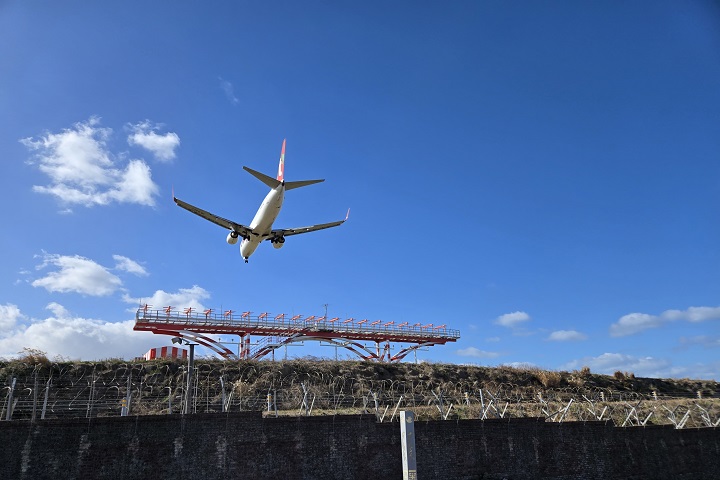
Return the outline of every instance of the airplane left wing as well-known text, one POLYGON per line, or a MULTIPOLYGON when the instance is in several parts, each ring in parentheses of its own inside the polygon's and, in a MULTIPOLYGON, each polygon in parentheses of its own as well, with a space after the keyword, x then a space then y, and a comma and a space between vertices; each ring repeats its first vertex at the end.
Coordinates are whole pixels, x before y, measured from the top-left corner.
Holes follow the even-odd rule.
POLYGON ((296 235, 320 230, 335 227, 345 223, 349 216, 349 209, 345 219, 338 221, 304 227, 295 228, 287 229, 273 229, 271 232, 271 236, 267 240, 271 240, 276 237, 280 237, 296 235))
POLYGON ((245 226, 226 219, 201 209, 179 199, 173 196, 173 199, 177 205, 211 222, 230 230, 237 232, 243 238, 249 237, 253 230, 245 226))

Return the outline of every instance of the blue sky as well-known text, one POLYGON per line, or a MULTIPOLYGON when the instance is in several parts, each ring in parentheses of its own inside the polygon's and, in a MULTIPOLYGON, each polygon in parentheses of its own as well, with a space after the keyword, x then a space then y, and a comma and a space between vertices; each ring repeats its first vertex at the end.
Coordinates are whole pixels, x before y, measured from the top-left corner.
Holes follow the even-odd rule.
MULTIPOLYGON (((488 365, 524 363, 551 369, 591 368, 595 372, 631 371, 642 376, 720 378, 720 7, 710 1, 570 2, 214 2, 212 6, 191 3, 9 2, 0 5, 0 197, 5 227, 0 232, 0 356, 10 357, 26 346, 69 358, 135 357, 167 339, 130 330, 138 303, 309 315, 327 313, 333 316, 445 324, 461 331, 461 341, 418 353, 421 360, 488 365), (289 192, 276 226, 293 227, 341 219, 350 206, 350 220, 339 228, 290 238, 281 251, 262 244, 246 266, 222 229, 173 205, 171 194, 240 223, 249 224, 267 188, 242 170, 242 165, 273 174, 283 138, 287 138, 286 179, 326 178, 326 183, 289 192)), ((334 349, 308 344, 288 354, 334 357, 334 349)))

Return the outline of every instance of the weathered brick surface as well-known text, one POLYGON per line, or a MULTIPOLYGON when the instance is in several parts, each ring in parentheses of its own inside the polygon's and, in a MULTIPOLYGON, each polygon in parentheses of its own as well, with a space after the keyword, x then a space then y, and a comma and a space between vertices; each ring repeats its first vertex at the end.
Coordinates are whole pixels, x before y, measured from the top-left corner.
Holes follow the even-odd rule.
MULTIPOLYGON (((0 479, 86 479, 90 480, 151 479, 192 479, 207 480, 235 478, 269 479, 402 479, 399 424, 375 423, 374 417, 360 416, 262 418, 259 412, 248 413, 126 417, 42 421, 35 424, 27 422, 0 422, 0 479)), ((720 479, 720 428, 676 430, 671 427, 617 428, 603 422, 556 424, 530 418, 481 421, 473 420, 416 422, 419 479, 553 479, 617 479, 621 480, 662 479, 720 479)))

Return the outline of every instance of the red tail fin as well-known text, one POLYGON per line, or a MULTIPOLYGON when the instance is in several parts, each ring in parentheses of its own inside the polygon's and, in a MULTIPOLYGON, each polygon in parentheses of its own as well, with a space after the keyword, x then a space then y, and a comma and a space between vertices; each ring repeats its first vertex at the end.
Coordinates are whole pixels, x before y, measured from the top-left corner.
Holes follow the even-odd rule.
POLYGON ((284 139, 282 145, 280 158, 279 162, 277 180, 283 182, 284 182, 284 161, 286 145, 286 139, 284 139))

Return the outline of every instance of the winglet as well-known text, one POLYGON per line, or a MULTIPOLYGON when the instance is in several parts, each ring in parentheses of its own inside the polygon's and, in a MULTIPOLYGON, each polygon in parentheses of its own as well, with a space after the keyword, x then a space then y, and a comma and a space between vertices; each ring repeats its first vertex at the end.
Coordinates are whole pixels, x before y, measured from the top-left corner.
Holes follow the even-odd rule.
POLYGON ((280 158, 279 162, 277 180, 281 182, 284 182, 284 161, 286 146, 286 139, 284 139, 282 145, 280 158))
POLYGON ((346 215, 345 220, 346 221, 348 220, 350 211, 350 208, 349 208, 346 215))

